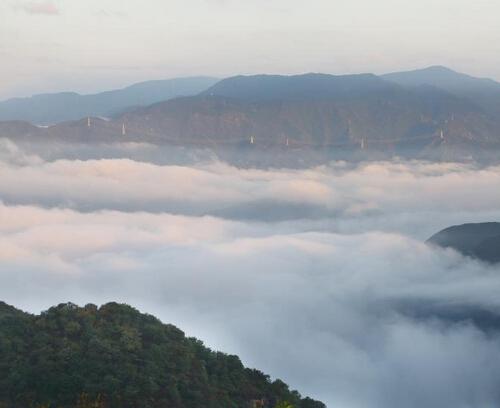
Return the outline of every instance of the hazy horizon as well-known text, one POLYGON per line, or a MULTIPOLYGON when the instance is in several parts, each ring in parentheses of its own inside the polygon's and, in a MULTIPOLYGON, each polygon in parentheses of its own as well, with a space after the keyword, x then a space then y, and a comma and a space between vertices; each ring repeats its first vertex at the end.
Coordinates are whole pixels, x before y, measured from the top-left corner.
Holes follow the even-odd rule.
MULTIPOLYGON (((124 84, 113 88, 107 87, 109 88, 96 89, 90 92, 79 92, 73 89, 65 89, 50 91, 45 91, 24 95, 16 95, 1 99, 0 102, 16 98, 27 98, 39 95, 63 93, 77 93, 83 96, 97 94, 109 91, 124 89, 130 86, 145 82, 154 81, 166 81, 186 78, 207 77, 220 80, 234 76, 245 75, 280 75, 287 76, 313 74, 322 74, 342 76, 342 75, 373 74, 381 76, 387 74, 399 72, 414 71, 437 67, 441 67, 446 68, 461 74, 470 75, 466 72, 461 72, 451 67, 439 65, 430 65, 423 67, 415 67, 415 68, 402 71, 398 71, 390 70, 386 72, 375 73, 373 72, 349 72, 343 73, 321 72, 316 72, 308 71, 293 73, 267 72, 258 72, 245 74, 235 73, 233 75, 222 77, 201 74, 199 75, 185 76, 158 78, 152 78, 124 84)), ((494 79, 482 76, 477 76, 477 78, 484 79, 490 79, 499 82, 494 79)))
POLYGON ((256 1, 251 3, 235 0, 149 1, 146 5, 136 0, 90 0, 83 3, 64 0, 10 0, 0 4, 0 99, 72 90, 84 94, 123 87, 132 83, 153 79, 206 75, 221 78, 237 74, 322 72, 340 74, 371 72, 376 74, 441 65, 476 76, 500 79, 499 35, 496 16, 500 13, 500 3, 486 0, 474 2, 445 0, 440 2, 383 0, 374 4, 365 0, 339 1, 314 0, 305 4, 297 0, 256 1))

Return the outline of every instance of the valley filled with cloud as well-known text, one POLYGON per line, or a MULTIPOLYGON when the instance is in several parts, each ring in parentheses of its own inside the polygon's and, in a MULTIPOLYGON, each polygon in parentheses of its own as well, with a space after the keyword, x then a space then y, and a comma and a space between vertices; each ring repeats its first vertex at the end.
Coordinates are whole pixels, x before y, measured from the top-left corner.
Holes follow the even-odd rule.
POLYGON ((58 302, 101 303, 114 300, 128 303, 205 341, 209 347, 240 355, 244 363, 265 371, 333 407, 472 407, 497 405, 500 401, 500 335, 498 331, 500 269, 424 243, 432 234, 452 224, 500 220, 500 196, 494 186, 500 185, 500 166, 481 167, 470 163, 432 163, 421 161, 400 161, 348 164, 343 162, 303 169, 262 169, 238 168, 208 156, 197 164, 181 163, 172 164, 121 154, 127 147, 113 149, 108 158, 92 157, 76 149, 53 160, 4 140, 0 144, 0 298, 29 312, 38 312, 58 302))

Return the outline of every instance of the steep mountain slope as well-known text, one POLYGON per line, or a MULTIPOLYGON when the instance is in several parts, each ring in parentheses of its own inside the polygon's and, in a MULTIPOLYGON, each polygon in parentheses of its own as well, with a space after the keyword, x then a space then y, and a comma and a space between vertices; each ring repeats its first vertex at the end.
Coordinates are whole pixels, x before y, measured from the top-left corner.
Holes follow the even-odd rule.
POLYGON ((71 303, 58 305, 37 316, 29 315, 0 302, 0 373, 0 406, 4 407, 119 408, 137 407, 150 408, 198 408, 251 407, 254 400, 264 401, 263 407, 274 407, 278 401, 288 401, 296 408, 325 408, 324 404, 309 398, 302 398, 298 392, 289 390, 287 385, 279 380, 271 382, 269 377, 257 370, 245 368, 237 357, 209 350, 198 340, 185 337, 183 332, 171 325, 165 325, 154 317, 140 313, 129 306, 110 303, 98 308, 92 304, 81 308, 71 303))
POLYGON ((218 80, 208 77, 194 77, 166 80, 150 81, 136 84, 120 90, 116 90, 89 95, 81 95, 72 92, 36 95, 29 98, 15 98, 0 102, 0 120, 8 121, 19 120, 27 121, 36 124, 46 125, 69 120, 75 120, 87 116, 109 116, 134 107, 143 106, 181 96, 195 95, 213 85, 218 80))
POLYGON ((489 223, 467 224, 450 227, 439 232, 431 237, 428 242, 432 244, 447 248, 452 248, 460 252, 465 255, 470 256, 488 262, 493 263, 500 262, 500 223, 494 222, 489 223))
POLYGON ((469 99, 488 112, 496 115, 500 115, 500 83, 494 81, 490 79, 474 77, 454 71, 445 67, 437 66, 433 66, 428 68, 405 72, 400 72, 383 75, 382 78, 397 84, 408 87, 415 87, 425 85, 429 85, 434 86, 460 97, 469 99))

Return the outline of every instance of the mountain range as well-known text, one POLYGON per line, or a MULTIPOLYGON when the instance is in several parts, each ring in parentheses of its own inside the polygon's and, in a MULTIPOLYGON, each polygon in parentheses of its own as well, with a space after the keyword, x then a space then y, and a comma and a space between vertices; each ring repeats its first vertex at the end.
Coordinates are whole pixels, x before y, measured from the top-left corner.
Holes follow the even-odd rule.
POLYGON ((209 77, 192 77, 166 80, 155 80, 138 83, 122 89, 103 92, 95 94, 83 95, 73 92, 67 92, 51 94, 41 94, 26 98, 14 98, 0 102, 0 120, 15 120, 26 121, 40 125, 49 125, 64 121, 75 120, 88 116, 107 117, 120 113, 125 110, 148 105, 180 96, 196 95, 215 83, 217 79, 209 77))
POLYGON ((135 141, 162 145, 169 144, 208 147, 215 149, 246 147, 256 150, 316 150, 333 154, 364 154, 369 151, 387 155, 407 155, 411 157, 449 159, 474 157, 479 151, 494 158, 500 146, 500 84, 490 80, 474 78, 442 67, 433 67, 423 70, 378 76, 371 74, 347 75, 308 74, 291 76, 268 75, 238 76, 224 79, 213 84, 195 95, 180 97, 128 110, 109 119, 95 117, 65 122, 44 129, 21 122, 0 122, 0 137, 8 137, 14 140, 53 140, 84 143, 135 141))

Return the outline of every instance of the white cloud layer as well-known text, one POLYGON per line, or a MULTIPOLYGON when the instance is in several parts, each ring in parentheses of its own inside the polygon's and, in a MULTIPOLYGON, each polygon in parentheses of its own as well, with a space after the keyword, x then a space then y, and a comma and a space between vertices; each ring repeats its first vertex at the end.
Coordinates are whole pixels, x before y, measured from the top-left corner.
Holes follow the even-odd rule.
POLYGON ((68 208, 86 212, 99 210, 140 211, 202 216, 209 215, 227 219, 265 221, 318 220, 325 229, 348 232, 362 232, 368 230, 402 231, 422 239, 452 223, 471 222, 500 217, 500 196, 493 186, 500 185, 500 166, 478 167, 472 164, 413 162, 376 162, 353 165, 338 162, 331 165, 302 170, 280 169, 263 170, 235 168, 220 162, 191 165, 162 165, 126 159, 73 160, 63 159, 47 162, 32 153, 26 153, 14 144, 4 140, 0 147, 0 197, 5 204, 68 208))
POLYGON ((462 257, 453 251, 430 248, 422 240, 443 227, 460 222, 500 220, 500 196, 494 187, 500 184, 500 167, 479 168, 463 164, 377 163, 349 166, 339 163, 308 170, 244 170, 217 163, 189 167, 156 165, 128 160, 60 160, 48 163, 35 158, 12 160, 21 153, 13 148, 0 162, 0 299, 28 310, 39 311, 57 302, 98 303, 114 300, 126 302, 154 314, 207 341, 210 346, 241 355, 246 363, 285 380, 302 392, 324 400, 330 407, 439 408, 494 406, 500 402, 500 336, 490 318, 500 315, 500 269, 462 257))

